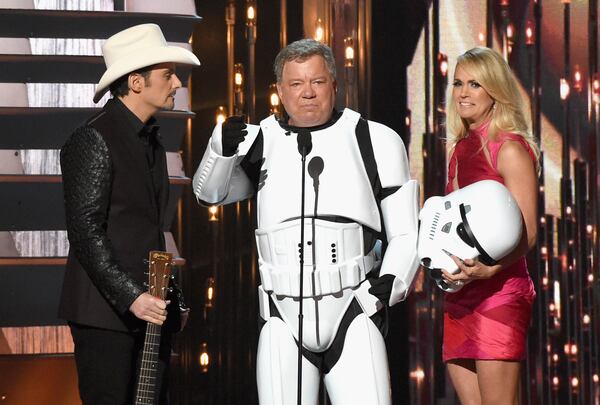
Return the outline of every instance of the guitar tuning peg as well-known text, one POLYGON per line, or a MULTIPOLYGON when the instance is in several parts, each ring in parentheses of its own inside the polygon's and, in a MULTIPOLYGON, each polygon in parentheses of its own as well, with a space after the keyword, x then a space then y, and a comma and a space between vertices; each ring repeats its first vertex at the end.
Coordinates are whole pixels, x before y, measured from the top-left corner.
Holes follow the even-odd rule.
POLYGON ((143 282, 143 286, 147 289, 149 286, 148 282, 143 282))
POLYGON ((168 287, 167 290, 169 293, 173 292, 173 288, 172 287, 168 287))
POLYGON ((175 275, 171 274, 169 278, 172 280, 175 280, 175 275))
POLYGON ((145 276, 146 275, 149 275, 151 273, 148 271, 144 271, 145 276))
POLYGON ((150 263, 148 259, 143 259, 143 263, 146 265, 148 265, 150 263))

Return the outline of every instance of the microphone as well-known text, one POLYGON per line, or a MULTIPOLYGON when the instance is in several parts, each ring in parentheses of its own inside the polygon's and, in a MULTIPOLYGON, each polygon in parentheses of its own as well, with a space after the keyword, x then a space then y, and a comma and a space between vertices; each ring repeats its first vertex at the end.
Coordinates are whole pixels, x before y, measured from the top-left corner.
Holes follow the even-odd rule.
POLYGON ((303 157, 307 155, 311 152, 312 148, 311 132, 304 129, 298 131, 297 141, 298 143, 298 151, 303 157))
POLYGON ((308 166, 308 172, 310 176, 313 180, 313 186, 316 191, 319 186, 319 176, 323 171, 324 167, 324 163, 323 159, 319 156, 315 156, 309 161, 308 166))

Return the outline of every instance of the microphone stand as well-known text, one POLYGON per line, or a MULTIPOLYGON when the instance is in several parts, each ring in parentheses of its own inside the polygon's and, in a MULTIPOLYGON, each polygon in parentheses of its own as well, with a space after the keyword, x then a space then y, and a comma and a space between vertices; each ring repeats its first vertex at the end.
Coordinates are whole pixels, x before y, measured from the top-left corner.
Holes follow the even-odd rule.
POLYGON ((304 242, 305 200, 305 180, 306 156, 312 148, 311 135, 309 131, 302 131, 298 133, 298 146, 301 157, 302 166, 301 183, 301 213, 300 217, 301 227, 300 244, 301 242, 300 253, 300 281, 298 327, 298 368, 297 405, 302 405, 302 358, 303 336, 303 313, 304 261, 304 242))
POLYGON ((304 253, 304 227, 305 215, 304 211, 305 207, 305 178, 306 148, 302 147, 302 174, 301 181, 302 185, 301 198, 301 214, 300 218, 301 226, 300 270, 300 285, 299 312, 298 319, 299 323, 298 330, 298 383, 297 404, 301 405, 302 387, 302 356, 303 334, 303 301, 304 253))

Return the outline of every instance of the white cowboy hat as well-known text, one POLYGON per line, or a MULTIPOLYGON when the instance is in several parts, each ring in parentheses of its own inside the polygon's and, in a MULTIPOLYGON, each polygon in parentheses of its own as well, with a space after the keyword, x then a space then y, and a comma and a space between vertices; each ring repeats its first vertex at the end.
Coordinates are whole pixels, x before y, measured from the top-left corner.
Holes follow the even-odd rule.
POLYGON ((160 63, 170 62, 193 65, 200 65, 198 58, 191 52, 182 48, 168 45, 159 26, 155 24, 141 24, 121 31, 108 38, 102 47, 103 55, 107 69, 101 78, 97 86, 93 100, 95 104, 100 100, 111 84, 124 75, 145 67, 160 63))

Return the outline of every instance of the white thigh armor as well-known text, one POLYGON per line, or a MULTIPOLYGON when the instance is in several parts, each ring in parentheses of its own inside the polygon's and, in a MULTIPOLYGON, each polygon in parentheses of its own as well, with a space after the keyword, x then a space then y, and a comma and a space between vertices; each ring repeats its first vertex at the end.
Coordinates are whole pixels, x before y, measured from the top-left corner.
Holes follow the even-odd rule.
MULTIPOLYGON (((378 262, 374 250, 364 255, 362 226, 355 223, 336 223, 310 218, 305 220, 304 267, 304 282, 303 286, 304 306, 304 324, 303 345, 310 350, 319 352, 327 349, 331 345, 340 321, 352 299, 356 296, 361 305, 368 306, 369 302, 355 291, 378 262)), ((257 229, 256 235, 259 257, 259 263, 262 285, 259 295, 263 296, 267 292, 274 294, 273 300, 285 323, 291 327, 290 332, 297 338, 298 300, 300 296, 300 220, 292 220, 267 229, 257 229)), ((264 320, 269 318, 263 311, 268 305, 268 298, 264 298, 261 314, 264 320)))

